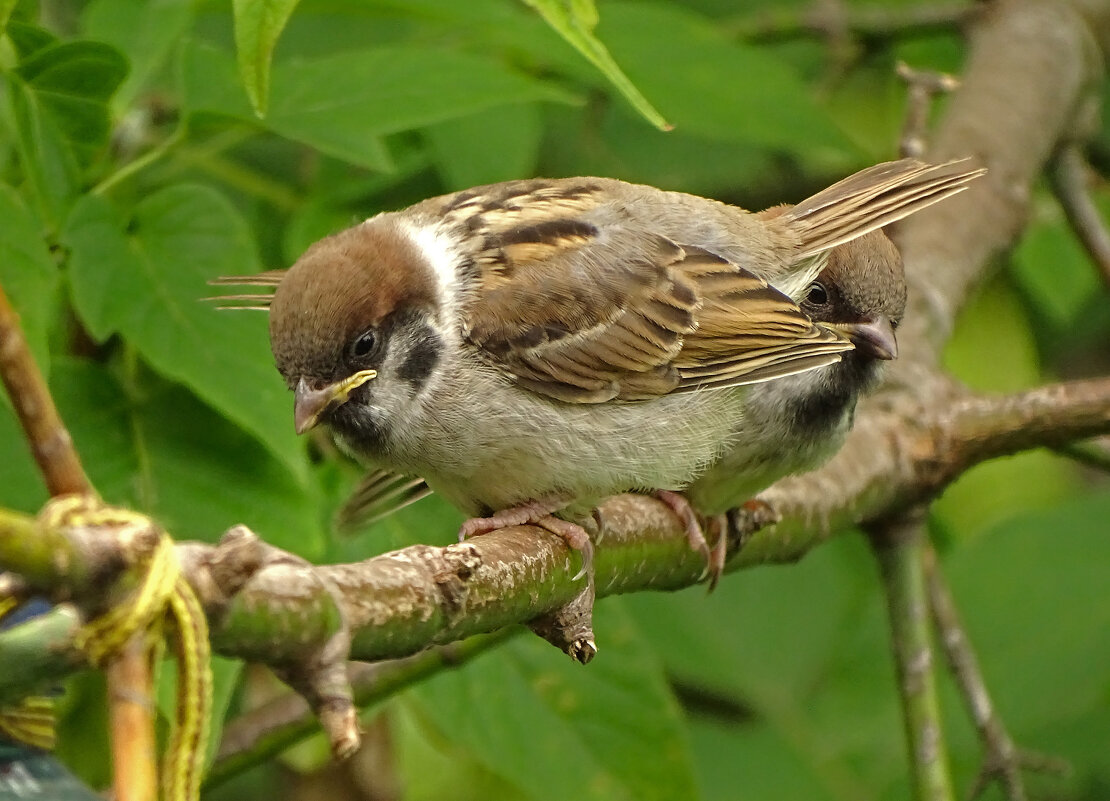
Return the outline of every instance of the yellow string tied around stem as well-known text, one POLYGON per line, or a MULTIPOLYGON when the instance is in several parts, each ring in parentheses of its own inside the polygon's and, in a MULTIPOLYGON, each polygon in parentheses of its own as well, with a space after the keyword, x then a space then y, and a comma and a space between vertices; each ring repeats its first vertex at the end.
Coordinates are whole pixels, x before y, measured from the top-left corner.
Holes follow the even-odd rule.
MULTIPOLYGON (((56 741, 56 713, 54 699, 47 696, 29 696, 14 704, 0 708, 0 733, 16 741, 44 750, 52 750, 56 741)), ((0 597, 0 620, 17 608, 20 602, 16 597, 0 597)))
POLYGON ((199 798, 212 704, 212 684, 209 635, 206 618, 200 602, 182 574, 172 538, 139 513, 104 505, 96 499, 82 496, 64 496, 49 503, 39 518, 45 525, 60 528, 109 528, 124 546, 156 532, 157 544, 132 565, 142 571, 138 585, 125 599, 79 629, 74 644, 84 652, 93 666, 103 667, 135 636, 146 631, 153 639, 169 638, 178 662, 175 718, 162 767, 162 793, 166 801, 195 801, 199 798))

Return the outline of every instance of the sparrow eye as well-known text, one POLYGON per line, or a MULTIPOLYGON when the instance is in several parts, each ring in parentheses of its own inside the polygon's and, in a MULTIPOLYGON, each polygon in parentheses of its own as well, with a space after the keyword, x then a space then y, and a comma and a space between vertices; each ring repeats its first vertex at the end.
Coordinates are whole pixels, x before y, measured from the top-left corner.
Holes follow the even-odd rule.
POLYGON ((805 300, 808 304, 816 306, 822 306, 828 303, 829 298, 828 292, 824 285, 819 282, 814 282, 808 288, 805 300))
POLYGON ((350 345, 350 352, 353 357, 358 358, 363 358, 370 354, 374 349, 377 342, 377 336, 374 330, 370 329, 359 335, 350 345))

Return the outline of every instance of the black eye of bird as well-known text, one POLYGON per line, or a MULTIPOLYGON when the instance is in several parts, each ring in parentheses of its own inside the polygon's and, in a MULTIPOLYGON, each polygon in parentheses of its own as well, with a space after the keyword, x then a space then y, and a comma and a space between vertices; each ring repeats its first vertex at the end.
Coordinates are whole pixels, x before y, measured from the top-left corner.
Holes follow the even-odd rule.
POLYGON ((817 306, 821 306, 827 304, 829 300, 828 292, 824 285, 819 282, 814 282, 809 287, 805 298, 807 303, 817 306))
POLYGON ((350 347, 351 354, 356 358, 362 358, 371 353, 377 342, 377 336, 374 330, 370 329, 359 335, 352 343, 350 347))

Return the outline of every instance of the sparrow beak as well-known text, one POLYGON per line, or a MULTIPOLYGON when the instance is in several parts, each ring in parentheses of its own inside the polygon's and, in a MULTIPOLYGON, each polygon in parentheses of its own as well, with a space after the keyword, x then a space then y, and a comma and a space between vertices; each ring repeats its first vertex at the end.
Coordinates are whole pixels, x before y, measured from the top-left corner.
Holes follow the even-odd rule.
POLYGON ((302 376, 294 392, 295 402, 294 415, 295 431, 299 436, 317 425, 321 416, 330 408, 341 405, 347 401, 351 392, 359 386, 376 377, 377 373, 373 370, 362 370, 342 380, 318 389, 311 388, 302 376))
POLYGON ((892 323, 886 315, 880 315, 872 319, 868 319, 858 323, 841 324, 837 326, 849 339, 860 352, 877 359, 888 360, 896 359, 898 355, 898 347, 892 323))

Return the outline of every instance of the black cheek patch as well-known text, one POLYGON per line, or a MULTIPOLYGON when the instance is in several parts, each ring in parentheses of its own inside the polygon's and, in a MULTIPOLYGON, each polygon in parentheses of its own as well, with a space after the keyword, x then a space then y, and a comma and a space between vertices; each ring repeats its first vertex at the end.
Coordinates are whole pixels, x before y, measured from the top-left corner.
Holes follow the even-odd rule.
POLYGON ((410 383, 417 389, 424 384, 438 362, 443 349, 443 342, 437 333, 429 326, 422 326, 415 334, 414 340, 410 348, 398 370, 398 375, 401 379, 410 383))

